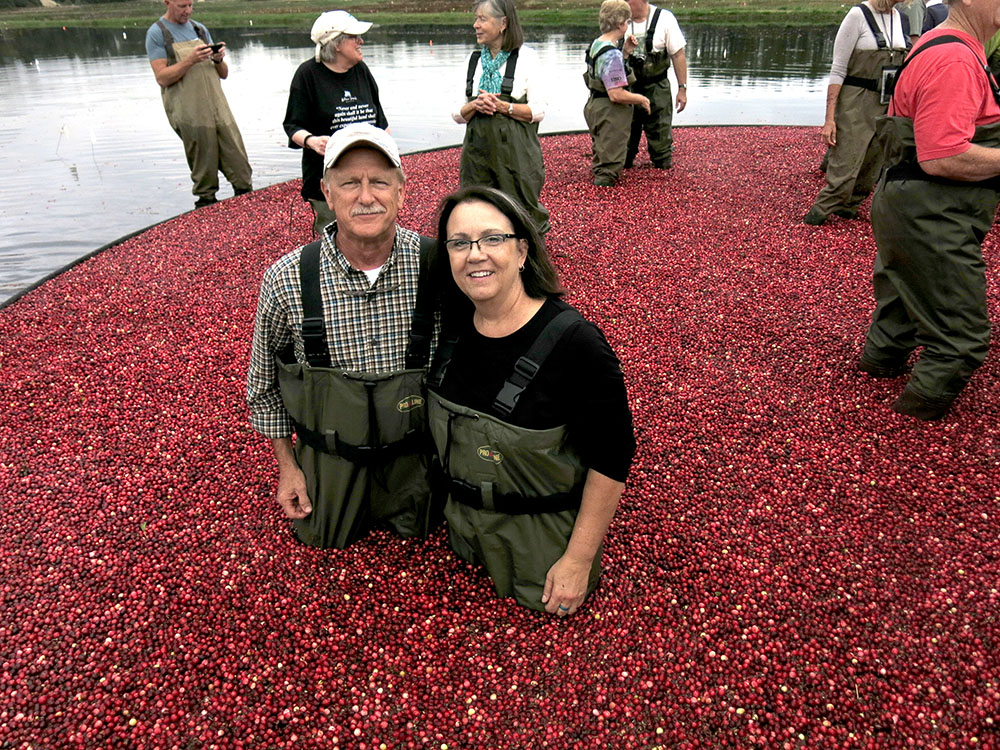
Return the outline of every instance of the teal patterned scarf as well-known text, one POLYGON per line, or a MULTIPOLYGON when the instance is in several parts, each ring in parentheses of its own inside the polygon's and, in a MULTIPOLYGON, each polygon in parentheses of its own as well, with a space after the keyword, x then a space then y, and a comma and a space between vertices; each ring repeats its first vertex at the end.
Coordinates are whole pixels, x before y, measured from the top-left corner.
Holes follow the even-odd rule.
POLYGON ((489 48, 483 44, 480 61, 482 66, 482 74, 479 84, 479 88, 488 93, 497 94, 501 94, 502 78, 500 68, 505 64, 509 57, 509 51, 500 51, 495 58, 492 57, 489 48))

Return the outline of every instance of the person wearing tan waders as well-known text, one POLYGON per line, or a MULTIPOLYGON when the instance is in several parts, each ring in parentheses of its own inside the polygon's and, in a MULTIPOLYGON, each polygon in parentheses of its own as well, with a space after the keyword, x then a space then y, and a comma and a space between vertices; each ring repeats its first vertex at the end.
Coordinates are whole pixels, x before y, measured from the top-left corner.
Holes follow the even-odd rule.
POLYGON ((599 582, 604 535, 616 510, 636 446, 621 366, 601 331, 559 298, 563 292, 540 235, 522 207, 504 193, 483 186, 465 187, 444 199, 438 226, 438 247, 431 265, 431 278, 443 294, 443 335, 428 379, 430 424, 448 497, 445 507, 450 545, 465 560, 484 566, 499 597, 513 597, 522 606, 560 616, 572 615, 599 582))
POLYGON ((635 74, 626 69, 625 60, 635 49, 635 39, 625 39, 622 51, 616 46, 625 38, 632 15, 631 7, 625 0, 604 0, 599 11, 599 21, 602 34, 593 42, 585 53, 586 69, 584 79, 590 94, 583 110, 592 140, 592 180, 594 185, 604 187, 614 185, 625 165, 633 118, 633 108, 638 105, 646 115, 650 114, 650 101, 646 96, 631 92, 628 87, 635 83, 635 74))
POLYGON ((674 15, 669 11, 651 4, 646 0, 628 0, 632 14, 627 37, 634 49, 628 60, 637 78, 632 90, 638 94, 644 95, 650 100, 650 111, 647 115, 641 108, 634 111, 625 164, 625 168, 631 168, 638 153, 642 132, 646 133, 648 151, 654 168, 669 169, 673 163, 673 145, 672 118, 674 107, 668 72, 673 62, 678 85, 675 109, 679 113, 685 109, 687 102, 687 63, 685 49, 686 41, 674 15))
POLYGON ((540 195, 545 179, 545 167, 538 135, 539 122, 544 118, 546 104, 543 89, 544 72, 538 55, 530 46, 523 44, 524 35, 512 0, 477 0, 473 7, 475 15, 474 27, 478 48, 470 54, 463 69, 463 95, 451 114, 454 122, 466 126, 460 164, 460 185, 490 185, 516 197, 527 209, 542 235, 550 229, 549 212, 540 202, 540 195))
POLYGON ((982 241, 993 225, 1000 187, 1000 89, 987 67, 984 44, 1000 27, 999 0, 962 0, 949 3, 949 18, 922 36, 899 72, 888 114, 878 124, 878 136, 884 147, 886 168, 872 199, 872 226, 878 249, 873 278, 876 306, 858 369, 876 378, 895 378, 905 376, 913 350, 923 347, 903 391, 892 406, 894 411, 928 421, 943 417, 989 352, 989 325, 982 241))
POLYGON ((224 43, 215 44, 204 25, 191 20, 192 0, 165 0, 166 13, 146 31, 146 51, 157 82, 161 87, 162 100, 169 124, 182 139, 193 184, 192 192, 196 197, 195 208, 214 204, 219 186, 218 171, 222 172, 232 185, 236 196, 252 191, 252 172, 243 141, 219 82, 229 76, 224 43))
POLYGON ((326 141, 322 189, 335 220, 324 228, 321 239, 289 253, 266 270, 261 283, 248 376, 248 401, 252 428, 270 439, 279 469, 277 499, 302 543, 323 548, 344 548, 363 537, 373 525, 386 526, 405 537, 425 536, 435 521, 427 474, 430 445, 427 431, 424 381, 433 331, 434 312, 427 315, 426 295, 418 295, 418 279, 433 242, 395 223, 406 190, 397 145, 385 131, 368 124, 352 124, 337 131, 326 141))
POLYGON ((847 219, 855 218, 859 205, 870 193, 881 167, 881 151, 874 135, 876 117, 885 113, 888 102, 889 88, 892 73, 902 62, 909 44, 900 13, 894 7, 900 0, 866 0, 848 11, 835 38, 833 60, 827 94, 825 122, 821 134, 822 142, 829 147, 826 172, 826 184, 803 219, 804 223, 817 226, 824 224, 830 214, 847 219))

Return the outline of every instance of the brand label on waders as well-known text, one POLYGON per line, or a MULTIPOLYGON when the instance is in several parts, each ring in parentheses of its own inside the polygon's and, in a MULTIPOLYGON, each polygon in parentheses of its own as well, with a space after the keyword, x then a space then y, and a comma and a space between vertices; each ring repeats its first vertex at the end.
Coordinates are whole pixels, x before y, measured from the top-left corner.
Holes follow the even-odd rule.
POLYGON ((503 454, 491 448, 489 445, 478 447, 477 451, 478 457, 482 460, 496 464, 503 462, 503 454))
POLYGON ((399 412, 405 413, 424 406, 425 400, 421 395, 408 395, 397 403, 396 407, 399 412))

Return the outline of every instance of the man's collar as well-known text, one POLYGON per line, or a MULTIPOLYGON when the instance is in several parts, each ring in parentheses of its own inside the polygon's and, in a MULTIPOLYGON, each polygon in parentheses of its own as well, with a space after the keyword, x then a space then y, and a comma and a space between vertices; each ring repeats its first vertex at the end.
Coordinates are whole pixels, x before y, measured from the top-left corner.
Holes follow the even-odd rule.
MULTIPOLYGON (((353 267, 336 244, 337 222, 335 220, 323 228, 321 240, 321 249, 328 254, 333 261, 337 263, 345 274, 356 273, 361 274, 365 272, 353 267)), ((395 222, 393 244, 388 257, 382 267, 387 268, 391 267, 395 261, 400 240, 400 225, 395 222)))

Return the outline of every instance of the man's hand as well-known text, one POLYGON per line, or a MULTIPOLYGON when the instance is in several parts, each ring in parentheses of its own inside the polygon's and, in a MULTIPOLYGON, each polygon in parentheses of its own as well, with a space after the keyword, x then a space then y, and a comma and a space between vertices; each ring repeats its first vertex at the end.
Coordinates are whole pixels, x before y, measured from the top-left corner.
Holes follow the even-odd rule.
POLYGON ((218 53, 214 53, 210 56, 212 61, 217 64, 223 62, 226 55, 226 50, 225 43, 220 43, 222 46, 218 53))
POLYGON ((205 44, 199 45, 201 46, 196 47, 186 56, 185 61, 188 65, 189 68, 198 63, 209 60, 212 56, 212 50, 210 46, 205 44))
POLYGON ((543 594, 541 600, 547 612, 562 617, 572 615, 579 607, 586 597, 592 561, 579 560, 564 554, 547 572, 543 594))
POLYGON ((677 93, 676 100, 675 109, 678 114, 685 109, 687 102, 687 88, 679 88, 677 93))
POLYGON ((306 487, 305 477, 299 466, 280 468, 277 492, 277 499, 288 518, 295 519, 301 519, 307 517, 312 510, 306 487))

